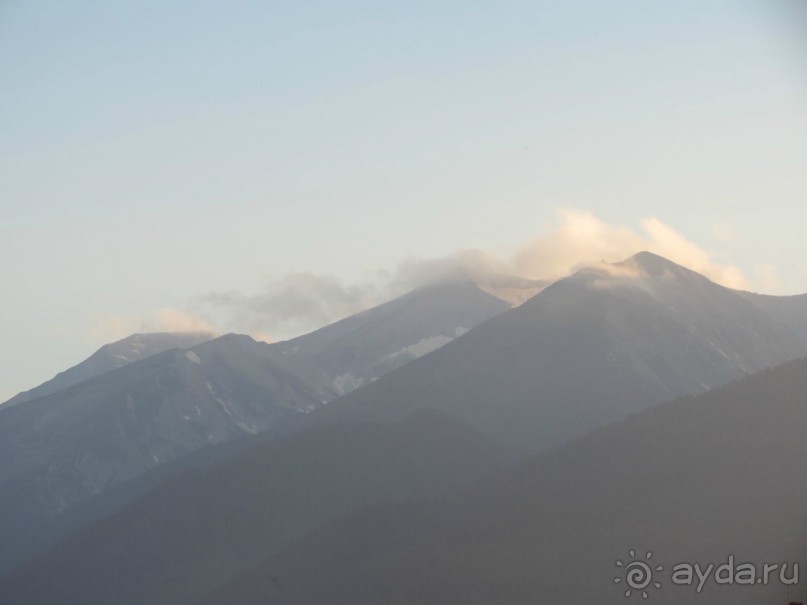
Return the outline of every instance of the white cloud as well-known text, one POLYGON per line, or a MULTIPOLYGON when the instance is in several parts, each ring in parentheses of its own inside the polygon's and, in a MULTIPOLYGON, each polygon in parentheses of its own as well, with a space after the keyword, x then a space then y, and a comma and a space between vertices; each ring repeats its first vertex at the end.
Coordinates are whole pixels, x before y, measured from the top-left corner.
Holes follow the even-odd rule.
MULTIPOLYGON (((462 250, 443 258, 407 258, 391 269, 380 269, 376 279, 357 284, 347 284, 332 276, 309 273, 296 273, 268 280, 256 294, 246 294, 237 291, 212 293, 196 298, 189 307, 195 312, 163 308, 150 318, 107 317, 92 330, 95 337, 110 340, 140 331, 231 331, 249 334, 257 339, 270 342, 298 335, 366 309, 424 284, 454 276, 469 276, 479 281, 493 283, 500 274, 541 282, 549 282, 563 277, 583 266, 621 261, 643 250, 653 252, 705 275, 716 282, 734 288, 748 289, 750 284, 739 268, 724 257, 691 241, 674 228, 653 217, 642 220, 636 227, 610 224, 589 212, 571 209, 558 209, 555 220, 530 241, 512 246, 510 250, 500 254, 474 249, 462 250)), ((774 269, 760 266, 755 275, 767 287, 780 283, 774 269)), ((526 282, 524 288, 535 287, 526 282)))
POLYGON ((703 248, 689 240, 678 231, 655 218, 641 220, 639 229, 606 223, 591 213, 586 211, 562 209, 557 211, 557 221, 554 226, 525 245, 517 249, 509 263, 512 273, 535 279, 556 279, 568 274, 576 268, 601 261, 614 262, 623 260, 640 251, 653 252, 705 275, 716 282, 729 287, 740 288, 748 286, 748 282, 738 267, 731 263, 718 261, 716 254, 703 248))
POLYGON ((250 296, 237 291, 213 293, 198 297, 194 305, 203 308, 206 314, 214 317, 217 324, 227 330, 247 333, 258 339, 269 342, 299 334, 363 310, 380 302, 385 297, 370 284, 348 285, 331 276, 308 273, 295 273, 267 281, 259 293, 250 296))

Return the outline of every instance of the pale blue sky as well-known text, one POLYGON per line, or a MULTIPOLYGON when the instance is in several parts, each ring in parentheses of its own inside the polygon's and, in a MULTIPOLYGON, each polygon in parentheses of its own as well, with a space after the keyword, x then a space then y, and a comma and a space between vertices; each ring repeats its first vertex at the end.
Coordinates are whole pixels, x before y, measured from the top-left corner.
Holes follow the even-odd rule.
POLYGON ((588 210, 609 224, 638 227, 639 220, 654 216, 701 246, 737 264, 757 288, 789 292, 807 291, 807 169, 807 24, 801 0, 632 0, 329 2, 0 0, 0 269, 3 275, 0 399, 38 383, 90 353, 105 337, 97 326, 109 317, 148 317, 164 307, 186 309, 199 295, 222 291, 258 292, 266 279, 305 269, 352 282, 412 255, 438 257, 468 247, 497 251, 525 242, 553 223, 557 207, 588 210), (712 233, 718 223, 732 227, 737 237, 723 242, 712 233), (776 267, 782 283, 757 277, 776 267))

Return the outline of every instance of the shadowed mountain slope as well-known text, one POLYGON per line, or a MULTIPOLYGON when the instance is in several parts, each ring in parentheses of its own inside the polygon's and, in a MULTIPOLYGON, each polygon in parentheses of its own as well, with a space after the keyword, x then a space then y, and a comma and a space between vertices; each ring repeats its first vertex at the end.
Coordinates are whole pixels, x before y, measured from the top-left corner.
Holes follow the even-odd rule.
POLYGON ((490 443, 474 431, 431 412, 423 412, 400 423, 376 426, 359 424, 326 426, 260 445, 214 468, 183 474, 105 520, 95 524, 69 538, 50 553, 35 558, 0 587, 0 603, 100 604, 113 602, 120 605, 181 603, 204 594, 239 571, 258 563, 265 555, 297 540, 330 519, 368 505, 386 501, 411 501, 445 494, 511 461, 512 453, 490 443))
POLYGON ((807 294, 788 296, 779 296, 765 295, 747 292, 739 292, 738 294, 752 303, 781 324, 793 334, 799 338, 807 347, 807 294))

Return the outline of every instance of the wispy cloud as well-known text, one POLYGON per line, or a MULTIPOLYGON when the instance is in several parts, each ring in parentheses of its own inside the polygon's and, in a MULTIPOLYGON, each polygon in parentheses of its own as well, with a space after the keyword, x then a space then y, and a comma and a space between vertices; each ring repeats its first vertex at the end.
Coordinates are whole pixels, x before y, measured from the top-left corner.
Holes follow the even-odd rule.
POLYGON ((641 220, 638 228, 607 223, 590 212, 571 209, 558 209, 555 221, 530 241, 513 246, 510 251, 498 255, 478 250, 466 250, 442 259, 406 259, 391 276, 390 283, 411 287, 441 276, 460 273, 482 278, 493 273, 513 275, 534 280, 555 280, 568 275, 576 269, 602 261, 611 262, 621 261, 642 250, 653 252, 705 275, 717 283, 736 288, 748 287, 749 282, 737 266, 724 259, 722 255, 701 247, 670 226, 655 218, 641 220))
MULTIPOLYGON (((332 276, 309 273, 295 273, 267 280, 256 293, 247 294, 237 291, 207 293, 193 300, 189 306, 193 313, 164 309, 157 314, 157 322, 115 318, 107 319, 105 331, 119 333, 150 327, 188 329, 212 329, 248 333, 259 339, 270 341, 291 337, 327 324, 373 306, 424 284, 459 276, 467 276, 483 283, 503 274, 532 280, 551 281, 563 277, 583 266, 623 260, 642 250, 654 252, 701 273, 721 284, 736 288, 749 288, 749 282, 737 266, 730 262, 726 256, 699 246, 672 227, 655 218, 642 219, 637 227, 610 224, 589 212, 570 209, 558 209, 555 220, 529 241, 513 245, 508 251, 497 253, 475 249, 462 250, 443 258, 410 257, 390 268, 380 268, 374 279, 355 284, 348 284, 332 276)), ((773 271, 767 269, 763 277, 769 282, 773 271)))
POLYGON ((236 331, 248 333, 261 340, 270 341, 291 335, 298 334, 366 309, 382 300, 384 295, 371 284, 348 285, 331 276, 308 273, 294 273, 266 282, 258 294, 247 295, 237 291, 210 293, 199 297, 192 303, 227 331, 236 331))

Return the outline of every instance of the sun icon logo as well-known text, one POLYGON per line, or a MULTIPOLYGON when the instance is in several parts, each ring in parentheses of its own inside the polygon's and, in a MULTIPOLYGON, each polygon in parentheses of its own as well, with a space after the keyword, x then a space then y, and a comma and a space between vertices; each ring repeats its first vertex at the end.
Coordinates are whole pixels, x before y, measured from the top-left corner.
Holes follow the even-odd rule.
POLYGON ((622 576, 614 577, 614 583, 617 584, 624 582, 627 587, 625 594, 626 599, 631 597, 634 592, 641 594, 643 599, 647 599, 649 596, 648 590, 651 586, 657 589, 661 589, 661 583, 654 580, 653 576, 654 572, 660 572, 664 569, 662 565, 652 566, 651 560, 653 556, 652 552, 647 552, 644 559, 637 558, 635 549, 628 552, 630 559, 624 563, 621 559, 616 561, 616 566, 622 569, 622 576))

